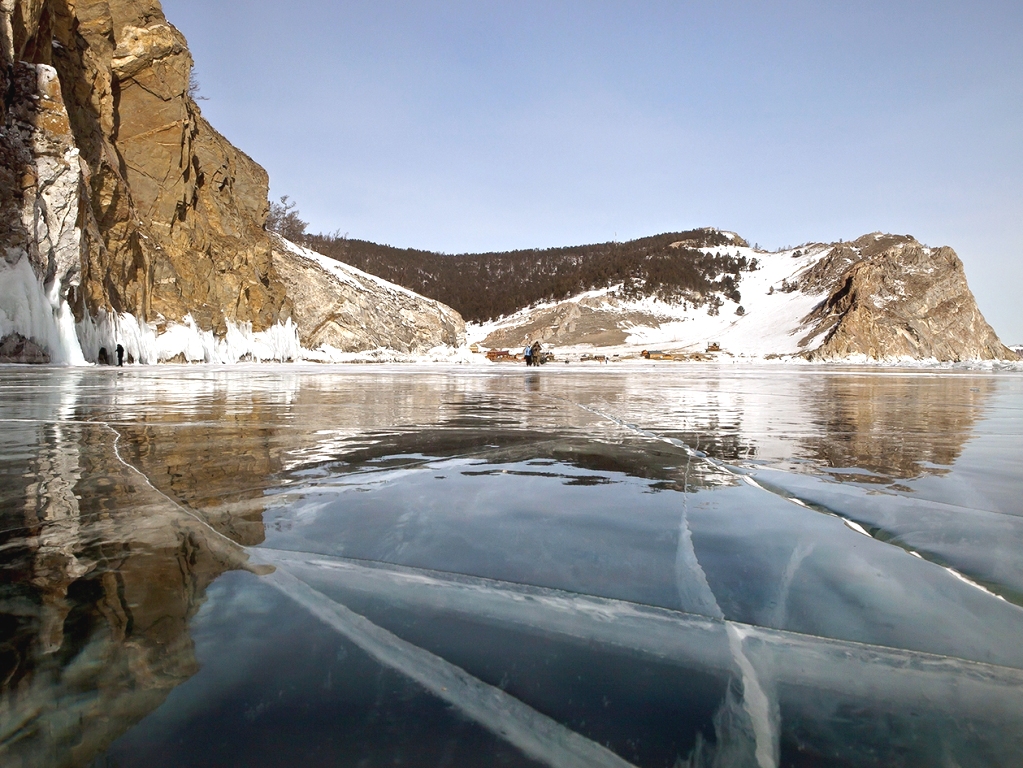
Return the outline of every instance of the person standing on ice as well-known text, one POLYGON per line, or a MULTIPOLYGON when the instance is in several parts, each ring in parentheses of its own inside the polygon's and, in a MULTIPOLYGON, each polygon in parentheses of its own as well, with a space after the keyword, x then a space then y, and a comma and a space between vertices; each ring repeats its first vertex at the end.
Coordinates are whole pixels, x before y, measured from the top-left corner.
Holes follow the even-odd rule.
POLYGON ((526 346, 523 351, 524 356, 527 367, 532 365, 532 347, 527 338, 526 346))
POLYGON ((117 362, 118 367, 123 366, 124 350, 123 345, 119 344, 116 346, 117 362))

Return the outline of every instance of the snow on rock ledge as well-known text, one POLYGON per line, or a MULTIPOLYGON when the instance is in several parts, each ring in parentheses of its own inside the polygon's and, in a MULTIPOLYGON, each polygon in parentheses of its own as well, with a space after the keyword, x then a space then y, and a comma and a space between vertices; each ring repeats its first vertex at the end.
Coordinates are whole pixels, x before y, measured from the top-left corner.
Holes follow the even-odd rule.
POLYGON ((273 266, 286 285, 288 298, 292 305, 292 316, 298 326, 303 348, 328 350, 332 353, 351 353, 386 348, 400 353, 423 354, 440 347, 461 347, 465 342, 465 324, 459 313, 447 306, 355 268, 296 245, 280 237, 274 237, 273 266))

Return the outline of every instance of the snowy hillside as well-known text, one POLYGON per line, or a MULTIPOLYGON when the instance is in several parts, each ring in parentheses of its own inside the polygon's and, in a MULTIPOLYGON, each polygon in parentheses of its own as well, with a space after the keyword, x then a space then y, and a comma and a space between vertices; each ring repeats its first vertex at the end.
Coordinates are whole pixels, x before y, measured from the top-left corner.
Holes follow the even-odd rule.
POLYGON ((705 307, 680 309, 662 304, 657 310, 670 319, 656 326, 636 325, 627 338, 627 344, 648 349, 668 346, 685 351, 703 351, 709 343, 716 342, 725 350, 736 355, 761 357, 770 354, 786 355, 799 353, 807 330, 801 320, 824 298, 824 294, 807 294, 797 290, 784 290, 796 286, 800 274, 830 251, 828 245, 773 253, 767 253, 748 248, 736 248, 728 252, 758 259, 759 270, 742 274, 739 286, 741 301, 726 302, 717 315, 711 315, 705 307))
MULTIPOLYGON (((731 244, 699 247, 699 254, 748 265, 722 280, 723 291, 677 294, 666 301, 649 294, 638 296, 634 286, 622 284, 580 294, 563 301, 532 306, 497 320, 467 327, 470 340, 490 348, 517 348, 535 339, 566 354, 594 352, 625 357, 645 350, 692 356, 710 352, 731 358, 763 358, 798 355, 813 360, 937 361, 1016 360, 1018 355, 1001 343, 981 313, 968 286, 962 263, 950 247, 928 248, 909 236, 872 233, 849 243, 811 244, 777 252, 758 251, 730 233, 719 233, 731 244)), ((688 243, 672 243, 669 247, 686 247, 688 243)))
POLYGON ((821 245, 770 253, 743 246, 705 248, 701 251, 757 260, 758 268, 741 274, 738 301, 726 299, 722 306, 667 303, 654 298, 620 299, 618 286, 581 294, 566 301, 532 307, 496 321, 466 327, 470 340, 486 346, 517 346, 527 338, 538 339, 565 351, 584 352, 597 348, 606 353, 631 354, 645 349, 678 352, 703 352, 710 343, 718 343, 726 353, 741 356, 793 355, 802 351, 800 344, 808 332, 801 320, 825 297, 824 293, 804 293, 796 288, 799 276, 828 253, 830 246, 821 245))

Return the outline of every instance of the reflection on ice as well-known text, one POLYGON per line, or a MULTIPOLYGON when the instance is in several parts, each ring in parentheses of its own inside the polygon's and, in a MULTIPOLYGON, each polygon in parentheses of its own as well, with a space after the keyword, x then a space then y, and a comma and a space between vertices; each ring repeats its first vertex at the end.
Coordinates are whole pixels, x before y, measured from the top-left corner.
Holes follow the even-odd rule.
POLYGON ((1023 387, 1019 376, 863 372, 763 367, 531 372, 425 369, 173 368, 154 370, 4 370, 0 375, 0 549, 4 554, 0 601, 0 757, 5 765, 86 765, 97 756, 119 765, 279 763, 285 754, 330 764, 389 763, 421 755, 425 764, 456 764, 487 753, 506 765, 1014 765, 1023 750, 1023 601, 1019 453, 1005 450, 1023 435, 1023 387))
POLYGON ((284 495, 267 511, 268 544, 278 548, 442 570, 625 600, 813 635, 915 650, 1023 668, 1023 649, 1016 640, 1023 632, 1023 611, 884 541, 864 536, 833 518, 747 483, 688 495, 684 517, 681 493, 657 491, 649 482, 607 472, 599 494, 570 481, 571 467, 531 474, 524 465, 497 463, 488 474, 465 470, 465 459, 353 476, 284 495))
MULTIPOLYGON (((731 678, 739 685, 735 702, 746 713, 748 732, 732 730, 727 744, 718 720, 717 749, 760 754, 758 764, 774 763, 780 711, 798 719, 799 727, 808 730, 835 729, 828 737, 836 746, 843 741, 842 722, 828 723, 834 712, 847 708, 884 715, 888 727, 916 727, 929 722, 989 723, 987 738, 999 741, 1000 735, 1014 734, 1001 757, 1008 759, 1022 746, 1023 671, 907 651, 775 631, 613 600, 449 574, 263 549, 259 557, 310 586, 324 600, 353 607, 370 621, 414 637, 417 644, 428 649, 446 647, 450 641, 439 628, 453 629, 466 622, 581 642, 587 645, 623 649, 632 654, 718 675, 723 696, 731 678), (824 691, 832 699, 823 712, 813 709, 824 691), (805 698, 810 691, 818 692, 810 702, 805 698)), ((945 745, 928 745, 927 749, 957 751, 964 748, 945 733, 945 745)), ((477 664, 460 658, 461 667, 472 674, 477 664)), ((529 703, 528 689, 515 691, 529 703)), ((487 677, 485 666, 478 670, 482 679, 487 677)))

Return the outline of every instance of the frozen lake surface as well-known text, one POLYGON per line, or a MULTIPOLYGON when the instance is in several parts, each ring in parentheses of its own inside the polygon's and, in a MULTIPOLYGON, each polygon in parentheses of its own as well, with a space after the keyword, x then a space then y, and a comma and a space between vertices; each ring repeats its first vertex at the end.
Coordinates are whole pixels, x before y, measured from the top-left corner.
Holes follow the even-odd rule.
POLYGON ((771 366, 623 365, 598 367, 316 367, 0 368, 0 762, 5 766, 752 766, 1020 766, 1023 758, 1023 374, 771 366))

